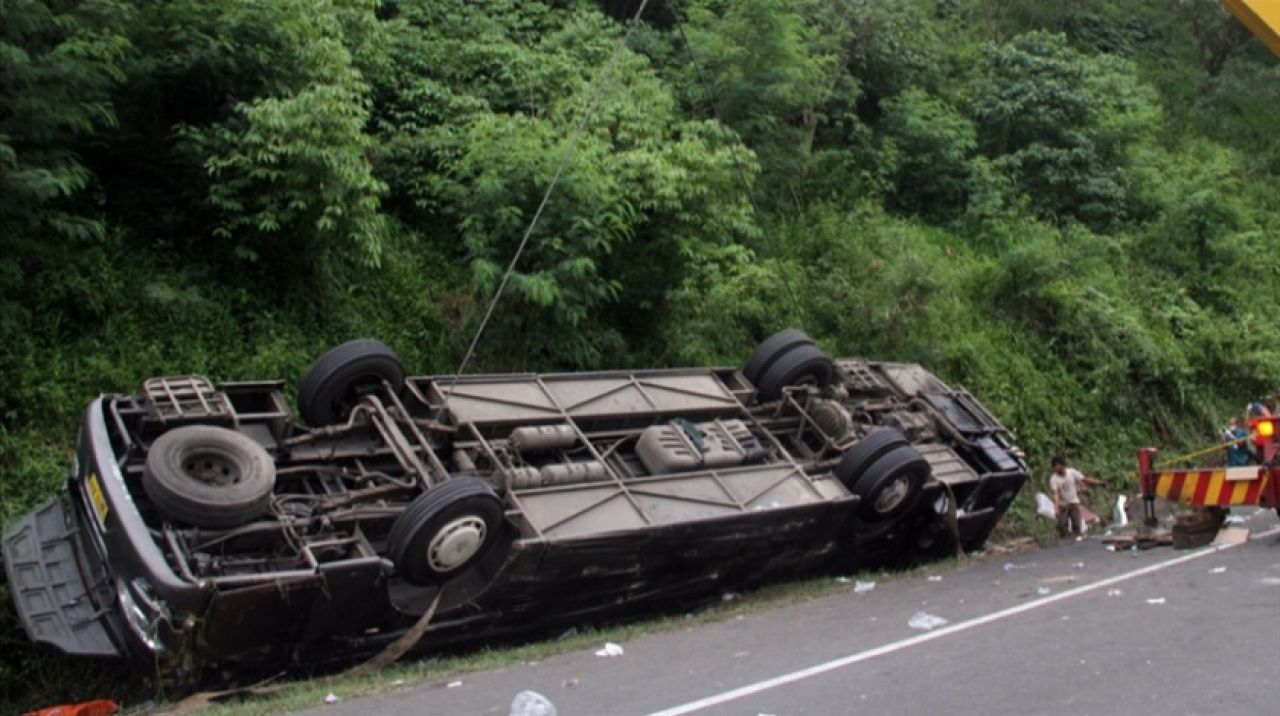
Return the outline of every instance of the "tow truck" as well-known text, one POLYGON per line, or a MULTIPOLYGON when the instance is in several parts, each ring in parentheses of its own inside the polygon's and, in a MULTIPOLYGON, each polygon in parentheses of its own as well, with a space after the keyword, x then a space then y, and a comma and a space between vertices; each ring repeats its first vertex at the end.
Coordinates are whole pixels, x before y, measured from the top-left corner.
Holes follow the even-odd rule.
MULTIPOLYGON (((1262 416, 1249 420, 1249 440, 1253 442, 1259 465, 1202 469, 1161 469, 1157 467, 1158 451, 1154 448, 1143 448, 1138 451, 1138 467, 1143 503, 1143 522, 1146 527, 1156 527, 1155 499, 1159 498, 1222 515, 1229 507, 1250 505, 1275 508, 1280 514, 1280 450, 1277 446, 1277 429, 1280 425, 1280 416, 1262 416)), ((1280 3, 1275 0, 1222 0, 1222 5, 1275 54, 1280 57, 1280 3)))
POLYGON ((1221 513, 1230 507, 1250 505, 1275 508, 1280 515, 1280 448, 1277 444, 1276 433, 1280 423, 1280 416, 1252 418, 1248 423, 1249 437, 1259 464, 1233 467, 1158 469, 1158 450, 1149 447, 1138 450, 1138 467, 1143 503, 1144 526, 1153 527, 1157 524, 1155 500, 1159 498, 1198 509, 1211 510, 1221 513))

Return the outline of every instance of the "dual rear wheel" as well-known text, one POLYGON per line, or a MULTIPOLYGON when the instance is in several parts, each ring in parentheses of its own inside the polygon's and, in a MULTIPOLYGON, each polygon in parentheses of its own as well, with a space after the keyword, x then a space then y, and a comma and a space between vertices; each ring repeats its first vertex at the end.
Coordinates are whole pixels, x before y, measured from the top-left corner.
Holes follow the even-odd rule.
POLYGON ((846 451, 835 469, 835 475, 850 492, 861 499, 857 514, 866 521, 882 521, 902 516, 914 506, 931 472, 930 464, 911 444, 904 434, 895 429, 883 428, 870 433, 846 451))
MULTIPOLYGON (((847 450, 835 470, 835 475, 851 493, 861 498, 857 514, 865 521, 884 521, 903 515, 913 507, 930 473, 930 465, 899 430, 881 429, 872 432, 847 450)), ((768 402, 780 399, 786 388, 807 385, 826 387, 836 378, 836 370, 831 361, 805 332, 795 329, 785 329, 766 338, 749 357, 743 369, 743 376, 756 387, 759 401, 768 402)))
POLYGON ((786 388, 807 385, 822 387, 829 385, 835 376, 835 369, 829 358, 821 351, 807 334, 796 329, 784 329, 763 340, 744 365, 743 374, 757 389, 757 396, 761 402, 770 402, 781 398, 786 388))

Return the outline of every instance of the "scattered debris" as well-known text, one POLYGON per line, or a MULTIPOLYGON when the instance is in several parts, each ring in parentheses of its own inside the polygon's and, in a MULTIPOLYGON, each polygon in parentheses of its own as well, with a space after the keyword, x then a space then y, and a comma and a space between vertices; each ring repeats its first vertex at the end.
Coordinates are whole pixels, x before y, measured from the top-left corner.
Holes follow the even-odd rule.
POLYGON ((1235 514, 1230 514, 1222 521, 1226 525, 1240 525, 1246 523, 1246 518, 1241 515, 1235 514))
POLYGON ((943 580, 943 577, 940 575, 931 575, 927 577, 927 581, 934 582, 939 582, 943 580))
POLYGON ((1037 594, 1043 596, 1051 594, 1051 588, 1044 586, 1042 586, 1037 589, 1037 594))
POLYGON ((1249 527, 1232 526, 1222 529, 1219 533, 1213 544, 1242 544, 1248 542, 1250 537, 1250 531, 1249 527))
POLYGON ((1080 507, 1082 527, 1082 531, 1086 533, 1090 530, 1091 526, 1097 524, 1101 525, 1101 520, 1099 516, 1086 507, 1082 505, 1080 507))
POLYGON ((1048 519, 1056 519, 1056 510, 1051 499, 1047 495, 1042 492, 1036 492, 1035 497, 1037 514, 1048 519))
POLYGON ((1145 601, 1151 605, 1160 605, 1165 604, 1167 600, 1163 596, 1158 598, 1149 598, 1145 601))
POLYGON ((835 578, 835 581, 839 583, 846 584, 850 583, 854 580, 850 579, 852 578, 840 576, 835 578))
POLYGON ((1106 594, 1109 597, 1117 597, 1123 595, 1123 591, 1119 589, 1109 589, 1106 594))
POLYGON ((750 651, 741 651, 733 653, 733 658, 742 658, 750 655, 750 651))
POLYGON ((733 601, 737 599, 739 595, 733 592, 726 592, 721 595, 721 602, 729 602, 733 601))
POLYGON ((447 683, 445 688, 457 688, 463 686, 463 681, 459 680, 455 680, 447 683))
POLYGON ((324 703, 328 705, 339 703, 341 700, 335 693, 331 692, 324 697, 324 703))
POLYGON ((1118 495, 1113 513, 1113 522, 1115 526, 1122 527, 1127 526, 1129 521, 1126 509, 1128 498, 1124 495, 1118 495))
POLYGON ((977 552, 971 553, 971 556, 978 557, 987 554, 1014 554, 1023 552, 1035 548, 1036 544, 1034 538, 1030 537, 1022 537, 995 545, 990 545, 987 550, 981 550, 977 552))
POLYGON ((910 618, 908 625, 910 628, 928 631, 947 624, 949 622, 944 618, 919 611, 910 618))
POLYGON ((1221 514, 1211 508, 1196 508, 1190 512, 1178 514, 1171 529, 1175 549, 1191 549, 1207 545, 1214 540, 1222 524, 1221 514))
POLYGON ((620 645, 612 642, 608 642, 600 649, 595 651, 594 654, 598 657, 615 657, 624 655, 624 648, 620 645))
POLYGON ((1219 566, 1211 569, 1209 571, 1210 574, 1221 574, 1226 572, 1227 568, 1224 566, 1219 566))
POLYGON ((113 716, 119 712, 119 706, 115 701, 107 699, 99 699, 91 701, 47 707, 29 712, 24 716, 113 716))
POLYGON ((1040 581, 1044 584, 1051 584, 1074 583, 1080 579, 1074 575, 1061 575, 1058 576, 1042 578, 1040 581))
POLYGON ((1259 580, 1259 582, 1264 585, 1271 586, 1280 586, 1280 578, 1276 577, 1265 577, 1259 580))
POLYGON ((855 583, 853 590, 855 594, 866 594, 873 590, 876 586, 876 582, 872 581, 859 581, 855 583))
POLYGON ((1103 538, 1102 542, 1109 551, 1114 551, 1136 549, 1146 550, 1159 546, 1171 546, 1174 541, 1173 535, 1168 529, 1157 529, 1144 533, 1138 533, 1120 534, 1103 538))
POLYGON ((526 690, 517 694, 513 700, 510 709, 509 716, 557 716, 557 712, 553 703, 546 697, 538 692, 526 690))
POLYGON ((1085 568, 1085 564, 1082 560, 1081 562, 1077 562, 1072 565, 1076 569, 1083 569, 1085 568))

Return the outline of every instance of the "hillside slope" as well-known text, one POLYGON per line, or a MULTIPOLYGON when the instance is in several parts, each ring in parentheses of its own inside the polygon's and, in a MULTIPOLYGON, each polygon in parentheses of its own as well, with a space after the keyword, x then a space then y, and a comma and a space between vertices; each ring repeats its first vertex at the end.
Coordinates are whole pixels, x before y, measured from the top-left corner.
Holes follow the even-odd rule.
MULTIPOLYGON (((298 377, 315 355, 348 337, 378 335, 420 372, 454 372, 562 156, 570 160, 467 371, 534 370, 739 363, 760 338, 785 325, 801 326, 832 352, 917 362, 974 391, 1020 436, 1039 474, 1060 450, 1121 488, 1136 445, 1200 445, 1249 400, 1276 391, 1280 260, 1280 64, 1210 0, 1153 5, 1136 0, 995 3, 978 0, 653 1, 619 53, 635 0, 467 3, 462 0, 231 0, 220 2, 31 1, 7 4, 0 40, 0 503, 9 521, 61 483, 79 410, 97 392, 134 390, 147 375, 195 372, 218 378, 298 377), (576 143, 574 129, 591 105, 590 121, 576 143)), ((117 689, 115 674, 89 679, 80 666, 35 657, 8 612, 0 614, 0 701, 24 705, 117 689)), ((1030 495, 1022 496, 1009 529, 1030 524, 1030 495)))

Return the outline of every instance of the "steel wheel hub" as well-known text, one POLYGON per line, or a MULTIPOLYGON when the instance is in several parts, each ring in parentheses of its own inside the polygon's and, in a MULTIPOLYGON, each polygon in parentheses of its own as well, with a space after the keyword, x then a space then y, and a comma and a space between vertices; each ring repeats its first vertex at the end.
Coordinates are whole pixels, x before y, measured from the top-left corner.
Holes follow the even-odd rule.
POLYGON ((882 490, 876 498, 874 505, 876 512, 881 514, 889 512, 898 507, 906 497, 909 490, 909 479, 905 476, 900 476, 882 490))
POLYGON ((451 521, 438 531, 427 546, 427 561, 432 570, 441 573, 450 571, 461 566, 477 554, 484 541, 487 530, 485 523, 481 518, 473 515, 467 515, 451 521))
POLYGON ((187 455, 182 462, 182 470, 190 477, 199 482, 221 487, 239 483, 242 477, 239 467, 235 461, 218 452, 200 450, 187 455))

